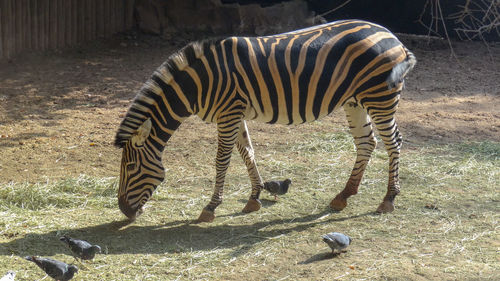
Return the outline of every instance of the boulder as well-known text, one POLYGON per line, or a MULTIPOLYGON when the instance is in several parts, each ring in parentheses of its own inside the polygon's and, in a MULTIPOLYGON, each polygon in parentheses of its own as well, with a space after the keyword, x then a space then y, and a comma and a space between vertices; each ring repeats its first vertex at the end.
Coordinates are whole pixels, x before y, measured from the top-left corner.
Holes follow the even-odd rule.
POLYGON ((167 37, 174 32, 200 32, 212 34, 238 34, 261 35, 274 34, 297 29, 322 22, 322 18, 315 16, 314 12, 309 11, 306 1, 302 0, 287 1, 267 6, 262 6, 258 4, 241 5, 236 3, 224 4, 219 0, 137 0, 135 9, 138 27, 145 32, 161 35, 167 37))

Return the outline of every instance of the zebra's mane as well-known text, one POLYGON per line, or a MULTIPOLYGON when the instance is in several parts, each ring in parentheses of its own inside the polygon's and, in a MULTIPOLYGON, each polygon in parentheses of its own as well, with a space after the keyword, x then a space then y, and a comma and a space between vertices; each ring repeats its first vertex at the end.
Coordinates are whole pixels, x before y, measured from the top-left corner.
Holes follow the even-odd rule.
POLYGON ((162 92, 158 86, 152 79, 153 76, 160 77, 167 85, 175 78, 175 73, 183 70, 195 60, 203 55, 205 49, 221 39, 207 39, 207 40, 191 42, 181 49, 169 56, 169 58, 157 68, 151 78, 146 81, 138 92, 121 123, 116 134, 114 145, 121 148, 133 135, 142 124, 151 116, 148 108, 156 102, 152 96, 162 92))

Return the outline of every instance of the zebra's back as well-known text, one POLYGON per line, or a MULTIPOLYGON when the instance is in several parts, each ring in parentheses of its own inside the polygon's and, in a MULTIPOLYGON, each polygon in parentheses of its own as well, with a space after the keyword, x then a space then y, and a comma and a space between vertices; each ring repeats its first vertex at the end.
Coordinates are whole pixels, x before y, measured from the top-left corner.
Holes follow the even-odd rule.
POLYGON ((294 124, 312 121, 327 115, 350 99, 355 98, 360 93, 374 87, 388 87, 386 82, 393 68, 406 59, 408 52, 396 37, 386 29, 376 24, 357 20, 346 20, 277 35, 258 37, 232 37, 221 41, 220 46, 226 53, 228 66, 237 75, 239 93, 247 104, 246 119, 253 119, 270 123, 294 124))

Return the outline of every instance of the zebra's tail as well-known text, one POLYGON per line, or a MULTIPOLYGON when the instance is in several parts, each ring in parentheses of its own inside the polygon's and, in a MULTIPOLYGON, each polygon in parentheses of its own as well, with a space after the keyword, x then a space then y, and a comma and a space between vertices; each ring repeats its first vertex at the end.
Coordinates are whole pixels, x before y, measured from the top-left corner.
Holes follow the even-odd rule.
POLYGON ((406 59, 398 64, 394 66, 386 81, 389 86, 390 90, 391 89, 395 87, 403 81, 408 72, 412 70, 415 65, 417 61, 415 55, 405 47, 404 46, 404 50, 406 53, 406 59))

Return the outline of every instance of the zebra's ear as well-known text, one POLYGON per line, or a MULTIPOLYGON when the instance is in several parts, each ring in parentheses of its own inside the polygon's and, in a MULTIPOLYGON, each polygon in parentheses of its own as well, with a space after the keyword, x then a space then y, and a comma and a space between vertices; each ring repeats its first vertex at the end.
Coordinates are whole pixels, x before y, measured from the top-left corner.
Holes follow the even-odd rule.
POLYGON ((131 139, 132 144, 135 146, 142 146, 146 140, 150 133, 152 125, 151 120, 152 119, 147 119, 137 130, 134 134, 131 139))

